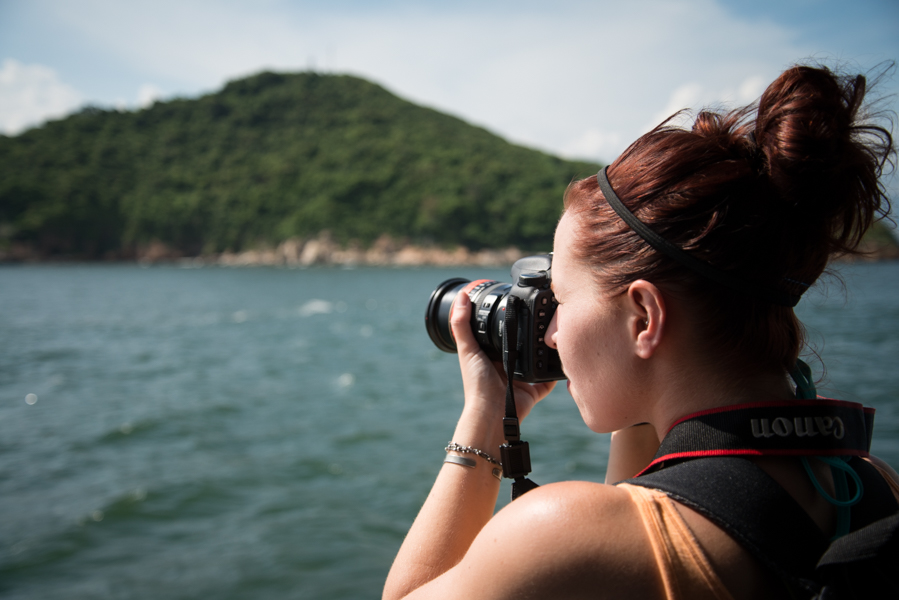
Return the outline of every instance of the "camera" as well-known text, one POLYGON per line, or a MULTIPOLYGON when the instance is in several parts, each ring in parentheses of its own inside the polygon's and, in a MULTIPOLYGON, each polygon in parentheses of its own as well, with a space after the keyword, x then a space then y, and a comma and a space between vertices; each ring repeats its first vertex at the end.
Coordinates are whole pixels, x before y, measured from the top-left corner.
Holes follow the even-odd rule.
POLYGON ((514 366, 514 379, 532 383, 565 379, 558 351, 546 345, 544 337, 557 305, 550 287, 552 253, 521 258, 511 267, 512 284, 490 280, 469 280, 455 277, 442 282, 431 294, 425 317, 426 329, 433 343, 442 351, 452 353, 457 351, 449 321, 453 303, 458 293, 467 293, 472 303, 471 326, 477 342, 491 360, 502 361, 506 322, 504 312, 511 296, 517 299, 516 323, 519 354, 514 366))

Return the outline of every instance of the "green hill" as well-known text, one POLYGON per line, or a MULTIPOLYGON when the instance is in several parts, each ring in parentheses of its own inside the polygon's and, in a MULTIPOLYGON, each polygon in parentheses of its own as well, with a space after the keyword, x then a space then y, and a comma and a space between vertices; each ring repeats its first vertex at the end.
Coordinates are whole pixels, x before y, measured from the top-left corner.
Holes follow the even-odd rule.
POLYGON ((561 208, 561 195, 570 180, 594 173, 599 165, 566 161, 507 142, 489 132, 442 113, 406 102, 374 84, 355 77, 312 73, 280 74, 267 72, 227 84, 220 92, 202 97, 161 102, 135 113, 92 108, 13 137, 0 136, 0 253, 14 245, 26 246, 42 257, 129 258, 139 246, 158 240, 188 255, 271 245, 294 236, 309 237, 327 229, 338 242, 367 245, 383 234, 421 244, 462 244, 472 248, 513 246, 547 249, 561 208))
MULTIPOLYGON (((460 244, 472 249, 516 246, 526 250, 550 248, 565 186, 573 179, 594 174, 599 165, 564 160, 513 144, 453 117, 402 100, 377 85, 355 77, 312 73, 282 74, 266 72, 227 84, 220 92, 195 99, 176 99, 134 113, 92 108, 13 137, 0 136, 0 260, 21 255, 44 258, 133 258, 141 248, 160 243, 183 256, 274 246, 293 237, 310 238, 326 230, 337 243, 365 247, 384 234, 420 245, 452 246, 460 244)), ((899 256, 894 238, 881 226, 869 234, 866 246, 877 256, 899 256)))

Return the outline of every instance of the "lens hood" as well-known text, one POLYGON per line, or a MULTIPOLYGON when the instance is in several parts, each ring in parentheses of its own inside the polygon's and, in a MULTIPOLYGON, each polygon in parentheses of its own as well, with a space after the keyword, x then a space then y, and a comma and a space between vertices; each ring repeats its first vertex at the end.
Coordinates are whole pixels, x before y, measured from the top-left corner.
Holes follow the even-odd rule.
POLYGON ((445 352, 452 353, 457 353, 455 341, 450 328, 449 319, 455 298, 458 293, 470 280, 459 278, 451 278, 438 285, 431 295, 427 307, 425 318, 426 329, 430 338, 437 348, 445 352))

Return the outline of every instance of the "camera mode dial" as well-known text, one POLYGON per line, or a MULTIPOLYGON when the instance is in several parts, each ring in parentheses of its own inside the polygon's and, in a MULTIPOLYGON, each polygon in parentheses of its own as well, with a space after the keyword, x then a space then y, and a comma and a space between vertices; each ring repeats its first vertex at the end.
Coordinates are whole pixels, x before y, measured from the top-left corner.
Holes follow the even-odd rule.
POLYGON ((522 287, 528 287, 541 288, 547 286, 547 273, 544 271, 540 271, 536 272, 526 272, 520 274, 518 284, 522 287))

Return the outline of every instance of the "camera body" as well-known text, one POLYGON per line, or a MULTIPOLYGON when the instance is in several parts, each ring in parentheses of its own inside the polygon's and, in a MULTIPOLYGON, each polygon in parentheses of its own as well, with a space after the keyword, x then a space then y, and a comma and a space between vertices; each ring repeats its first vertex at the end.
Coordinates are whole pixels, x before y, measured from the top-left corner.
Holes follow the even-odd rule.
POLYGON ((472 303, 471 326, 476 339, 489 358, 495 361, 503 361, 503 341, 505 337, 505 310, 511 296, 517 300, 516 322, 519 353, 514 368, 514 379, 532 383, 565 379, 558 352, 545 344, 545 334, 557 305, 550 287, 552 254, 544 254, 522 258, 512 265, 511 273, 514 283, 504 283, 492 280, 469 280, 458 278, 450 279, 440 284, 431 295, 425 317, 426 330, 437 347, 445 352, 456 353, 456 347, 449 323, 453 302, 458 293, 467 293, 472 303))

